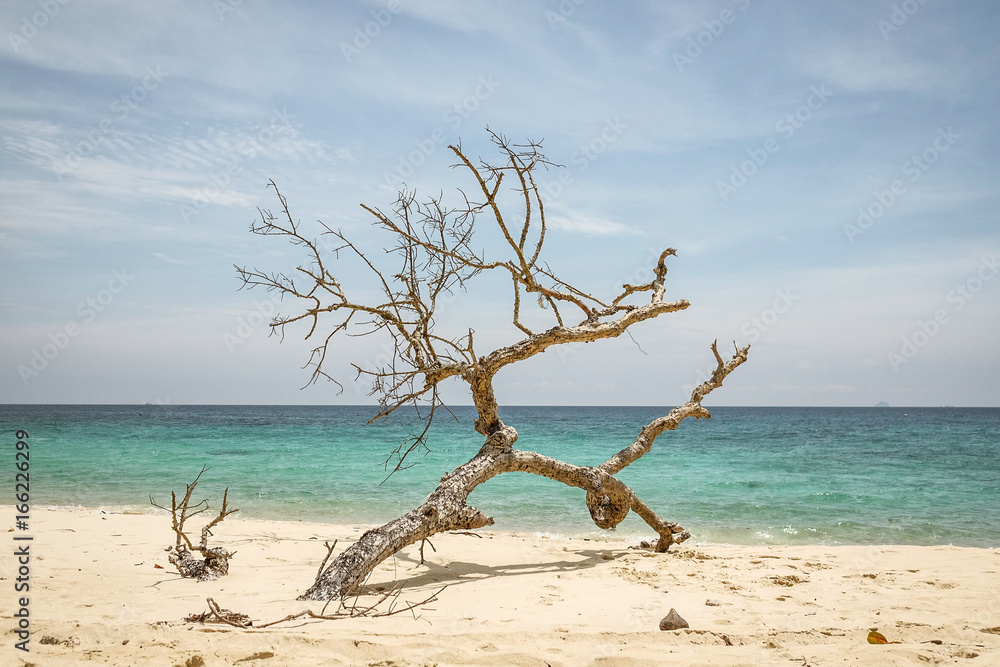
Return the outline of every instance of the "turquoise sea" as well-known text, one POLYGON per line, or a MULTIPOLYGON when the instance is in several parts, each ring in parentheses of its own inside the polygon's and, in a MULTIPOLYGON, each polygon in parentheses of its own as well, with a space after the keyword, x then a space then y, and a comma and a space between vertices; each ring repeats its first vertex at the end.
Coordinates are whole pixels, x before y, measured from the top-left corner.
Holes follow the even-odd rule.
MULTIPOLYGON (((619 475, 665 518, 679 522, 694 534, 693 541, 750 544, 898 544, 1000 547, 1000 408, 767 408, 715 407, 712 420, 686 420, 679 430, 662 434, 652 452, 619 475)), ((248 517, 360 524, 384 522, 414 507, 433 489, 441 475, 474 455, 483 442, 473 429, 473 408, 452 408, 458 420, 439 419, 432 430, 431 453, 413 455, 415 466, 385 479, 384 459, 415 425, 413 420, 395 415, 387 422, 366 426, 375 408, 359 406, 321 406, 0 405, 9 491, 0 504, 13 505, 15 432, 22 428, 30 433, 32 505, 147 509, 149 494, 161 503, 208 465, 197 495, 218 501, 228 485, 232 502, 248 517)), ((500 416, 519 431, 518 449, 531 449, 578 464, 598 464, 632 441, 640 428, 665 410, 651 407, 507 407, 500 416)), ((582 491, 517 472, 495 478, 475 491, 469 501, 496 519, 495 529, 562 535, 599 535, 585 508, 582 491)), ((643 523, 632 516, 616 530, 623 537, 651 536, 643 523)))

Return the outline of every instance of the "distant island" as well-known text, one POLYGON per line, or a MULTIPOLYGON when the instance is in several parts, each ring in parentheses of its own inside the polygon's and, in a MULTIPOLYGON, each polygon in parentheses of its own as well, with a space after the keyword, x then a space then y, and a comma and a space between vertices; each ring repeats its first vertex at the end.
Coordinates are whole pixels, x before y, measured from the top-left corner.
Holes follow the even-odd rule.
POLYGON ((879 401, 881 402, 876 403, 874 407, 879 408, 885 408, 890 407, 888 403, 884 401, 879 401))

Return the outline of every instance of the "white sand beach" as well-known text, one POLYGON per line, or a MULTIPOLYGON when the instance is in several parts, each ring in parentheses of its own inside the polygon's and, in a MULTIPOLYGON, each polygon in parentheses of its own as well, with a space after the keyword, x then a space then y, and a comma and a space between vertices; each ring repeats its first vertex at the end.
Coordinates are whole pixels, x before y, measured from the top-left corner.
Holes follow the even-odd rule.
MULTIPOLYGON (((318 605, 294 600, 313 580, 327 540, 339 539, 338 552, 366 527, 229 518, 216 529, 213 543, 237 550, 228 577, 203 584, 177 576, 163 550, 173 542, 167 515, 101 513, 98 509, 32 509, 29 594, 15 592, 14 532, 8 532, 8 555, 0 559, 2 636, 1 665, 236 665, 270 667, 317 665, 411 666, 450 665, 810 665, 1000 665, 1000 550, 949 547, 785 547, 682 544, 667 554, 650 554, 617 540, 555 539, 490 531, 474 535, 440 535, 425 550, 422 566, 416 544, 382 565, 368 582, 371 587, 405 584, 401 600, 420 601, 446 584, 436 602, 392 617, 293 621, 263 629, 239 629, 216 623, 186 623, 186 616, 207 611, 207 597, 262 624, 318 605), (30 596, 30 652, 18 651, 15 614, 21 594, 30 596), (688 630, 659 631, 658 622, 673 607, 689 623, 688 630), (898 644, 872 645, 866 639, 873 628, 898 644)), ((13 530, 14 508, 4 506, 3 513, 13 530)))

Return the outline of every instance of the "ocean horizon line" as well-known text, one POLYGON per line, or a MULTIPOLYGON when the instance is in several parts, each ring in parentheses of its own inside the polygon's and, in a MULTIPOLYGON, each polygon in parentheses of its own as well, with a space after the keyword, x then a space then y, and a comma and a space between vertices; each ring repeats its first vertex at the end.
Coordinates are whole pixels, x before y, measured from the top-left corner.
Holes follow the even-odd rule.
MULTIPOLYGON (((253 407, 332 407, 355 408, 378 408, 378 404, 352 403, 183 403, 158 403, 154 402, 136 403, 111 403, 95 402, 93 403, 0 403, 4 407, 71 407, 75 406, 98 407, 253 407)), ((708 409, 728 408, 755 409, 942 409, 999 409, 1000 405, 873 405, 709 405, 708 409)), ((622 408, 657 408, 683 405, 683 402, 672 404, 501 404, 500 408, 622 408)), ((444 403, 442 407, 453 408, 475 408, 474 404, 444 403)))

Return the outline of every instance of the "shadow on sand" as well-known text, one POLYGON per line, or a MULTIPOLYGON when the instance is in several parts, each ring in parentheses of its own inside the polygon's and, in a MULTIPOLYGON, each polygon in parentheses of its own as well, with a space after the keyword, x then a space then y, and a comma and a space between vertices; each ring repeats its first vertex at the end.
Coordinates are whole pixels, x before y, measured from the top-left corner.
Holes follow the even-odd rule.
MULTIPOLYGON (((396 560, 410 563, 423 570, 409 576, 366 584, 361 590, 361 594, 377 594, 393 586, 401 586, 405 589, 418 589, 428 587, 454 586, 474 581, 495 577, 509 577, 545 573, 576 572, 592 568, 622 555, 611 549, 576 549, 566 552, 578 557, 571 560, 554 560, 545 562, 515 563, 490 566, 479 563, 452 561, 445 565, 436 562, 425 552, 425 559, 422 565, 415 554, 396 553, 396 560)), ((390 562, 386 561, 383 567, 390 562)))

